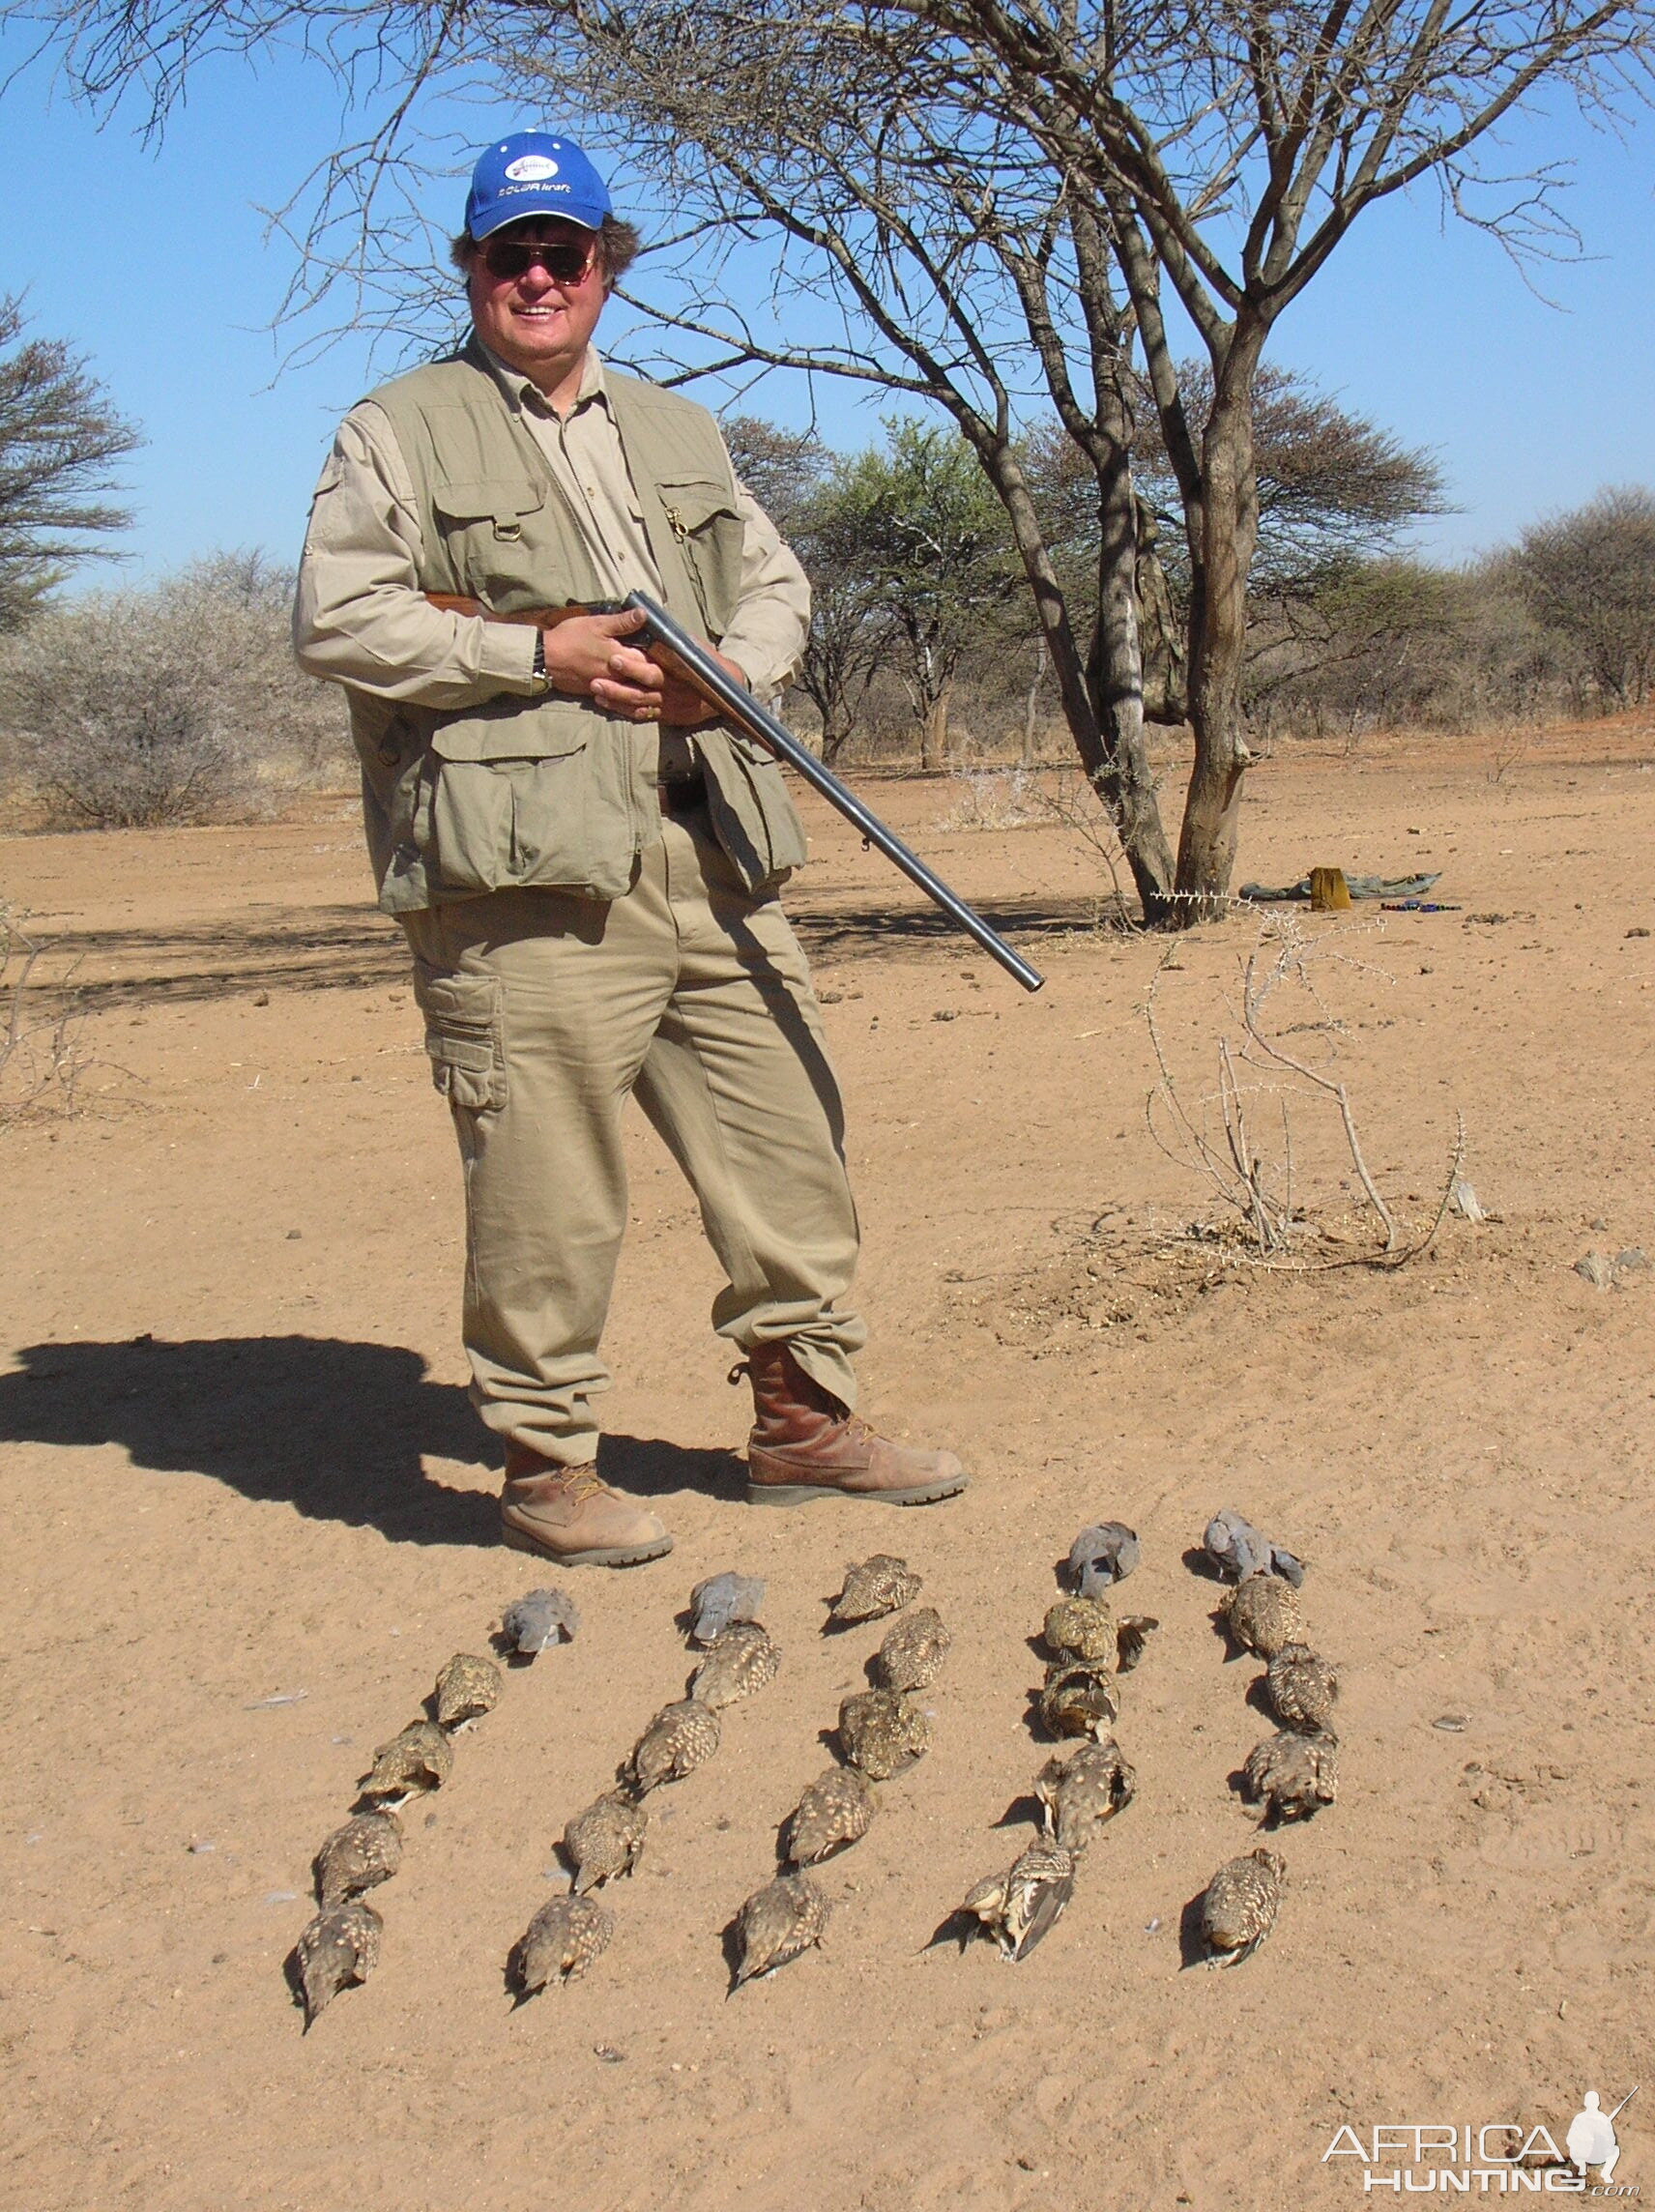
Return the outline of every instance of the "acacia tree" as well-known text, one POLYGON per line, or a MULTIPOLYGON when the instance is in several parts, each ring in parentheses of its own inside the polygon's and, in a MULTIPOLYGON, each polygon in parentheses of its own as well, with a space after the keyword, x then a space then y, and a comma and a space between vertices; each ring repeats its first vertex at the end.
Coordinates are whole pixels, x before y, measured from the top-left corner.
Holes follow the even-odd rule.
POLYGON ((17 299, 0 294, 0 632, 18 628, 35 614, 72 568, 105 551, 95 539, 129 527, 131 514, 100 497, 113 488, 111 466, 142 442, 136 429, 119 417, 87 368, 61 340, 23 339, 24 318, 17 299))
POLYGON ((878 583, 863 558, 857 517, 835 494, 840 462, 814 432, 791 433, 749 414, 727 418, 721 425, 738 473, 797 552, 811 578, 811 624, 796 684, 813 703, 821 719, 823 759, 832 766, 856 729, 872 684, 892 651, 896 634, 878 583))
POLYGON ((1603 703, 1643 705, 1655 677, 1655 494, 1640 486, 1606 488, 1581 509, 1536 524, 1524 534, 1508 564, 1521 597, 1537 622, 1565 639, 1580 656, 1603 703))
POLYGON ((1006 508, 1077 748, 1118 824, 1149 917, 1198 918, 1222 903, 1233 869, 1247 749, 1242 703, 1248 580, 1260 522, 1254 407, 1264 348, 1276 325, 1370 207, 1424 182, 1516 251, 1549 249, 1562 234, 1552 167, 1513 179, 1480 163, 1495 131, 1545 91, 1600 113, 1649 85, 1651 0, 1212 0, 1193 11, 1151 0, 646 0, 623 8, 603 0, 31 0, 66 38, 70 73, 97 99, 141 83, 162 113, 201 54, 300 34, 319 45, 374 108, 366 131, 326 162, 309 208, 309 301, 342 276, 361 298, 409 237, 405 147, 421 97, 455 76, 554 94, 557 112, 593 94, 684 226, 669 246, 681 277, 664 320, 702 348, 690 371, 761 364, 858 378, 938 403, 953 416, 1006 508), (1138 346, 1176 488, 1188 568, 1188 703, 1196 748, 1174 874, 1145 757, 1137 612, 1138 511, 1130 478, 1129 343, 1138 346), (1096 648, 1089 674, 1017 456, 1016 411, 1038 388, 1095 466, 1102 521, 1096 648), (751 266, 723 287, 719 255, 734 240, 769 242, 785 333, 754 313, 751 266), (1204 421, 1185 392, 1165 293, 1196 329, 1212 387, 1204 421))

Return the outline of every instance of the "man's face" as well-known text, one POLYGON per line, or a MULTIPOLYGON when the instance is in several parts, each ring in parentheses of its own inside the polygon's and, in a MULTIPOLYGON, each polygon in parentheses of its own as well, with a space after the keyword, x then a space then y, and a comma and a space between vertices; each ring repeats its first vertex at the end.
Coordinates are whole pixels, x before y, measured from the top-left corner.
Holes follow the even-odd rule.
POLYGON ((507 364, 549 393, 578 371, 606 300, 603 282, 595 261, 595 234, 557 218, 531 218, 496 232, 479 248, 469 270, 468 294, 475 327, 483 342, 507 364), (530 242, 582 249, 587 255, 582 276, 574 282, 555 278, 538 260, 517 275, 496 276, 489 266, 489 251, 502 242, 508 246, 530 242))

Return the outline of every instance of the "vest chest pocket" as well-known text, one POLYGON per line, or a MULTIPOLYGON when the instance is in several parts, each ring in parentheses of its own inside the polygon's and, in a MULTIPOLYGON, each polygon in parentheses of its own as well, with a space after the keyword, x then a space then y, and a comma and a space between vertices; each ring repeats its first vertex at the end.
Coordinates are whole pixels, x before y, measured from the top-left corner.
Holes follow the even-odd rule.
POLYGON ((464 595, 480 597, 505 611, 513 593, 520 601, 533 585, 533 573, 544 567, 544 552, 535 555, 536 522, 545 504, 544 488, 521 478, 452 480, 433 487, 432 503, 452 582, 464 595))
POLYGON ((659 479, 656 488, 666 524, 682 556, 709 631, 718 637, 728 627, 740 594, 744 530, 728 488, 711 478, 659 479))

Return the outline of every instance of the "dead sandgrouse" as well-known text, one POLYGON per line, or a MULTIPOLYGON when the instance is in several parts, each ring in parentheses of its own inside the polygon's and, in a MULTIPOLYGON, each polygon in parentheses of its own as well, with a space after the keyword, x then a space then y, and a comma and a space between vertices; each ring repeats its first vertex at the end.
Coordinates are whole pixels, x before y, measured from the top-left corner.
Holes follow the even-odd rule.
POLYGON ((767 1974, 797 1958, 821 1941, 828 1914, 828 1901, 816 1883, 805 1874, 781 1875, 755 1893, 741 1906, 734 1923, 738 1959, 733 1988, 767 1974))
POLYGON ((1322 1730, 1328 1727, 1338 1695, 1338 1677, 1332 1666, 1305 1644, 1292 1642, 1281 1647, 1269 1663, 1265 1678, 1266 1695, 1274 1714, 1285 1727, 1305 1732, 1322 1730))
POLYGON ((919 1593, 923 1580, 902 1558, 888 1555, 875 1555, 861 1562, 848 1566, 840 1594, 830 1604, 829 1625, 840 1626, 863 1622, 902 1609, 919 1593))
POLYGON ((691 1678, 689 1697, 720 1711, 755 1694, 774 1679, 780 1663, 780 1652, 763 1626, 750 1620, 733 1621, 717 1636, 691 1678))
POLYGON ((928 1687, 938 1677, 951 1645, 951 1636, 934 1608, 924 1606, 908 1614, 888 1630, 875 1658, 875 1670, 880 1685, 894 1692, 912 1692, 928 1687))
POLYGON ((1262 1804, 1263 1820, 1270 1825, 1309 1818, 1337 1799, 1337 1739, 1328 1732, 1307 1733, 1285 1730, 1260 1742, 1248 1757, 1244 1770, 1245 1790, 1251 1801, 1262 1804))
POLYGON ((1035 1793, 1041 1804, 1045 1834, 1059 1845, 1075 1853, 1085 1848, 1098 1829, 1129 1804, 1135 1791, 1135 1774, 1113 1738, 1108 1736, 1082 1745, 1065 1762, 1057 1756, 1047 1761, 1036 1781, 1035 1793))
POLYGON ((1004 1958, 1017 1962, 1028 1956, 1057 1921, 1072 1896, 1076 1862, 1073 1851, 1054 1844, 1038 1843, 1026 1849, 1007 1872, 978 1882, 966 1898, 960 1910, 974 1915, 984 1928, 995 1935, 1004 1958))
POLYGON ((1149 1616, 1130 1615, 1117 1621, 1107 1604, 1099 1598, 1072 1597, 1057 1601, 1049 1608, 1043 1624, 1042 1639, 1057 1660, 1097 1663, 1117 1673, 1128 1673, 1138 1664, 1149 1634, 1159 1627, 1159 1621, 1149 1616))
POLYGON ((721 1732, 718 1714, 711 1704, 692 1699, 670 1703, 654 1716, 622 1768, 621 1778, 639 1798, 662 1784, 681 1780, 710 1760, 718 1750, 721 1732))
POLYGON ((837 1738, 848 1761, 872 1780, 885 1782, 913 1766, 930 1748, 930 1729, 924 1712, 908 1698, 891 1690, 876 1689, 847 1697, 840 1704, 837 1738))
POLYGON ((1301 1639, 1303 1625, 1299 1598, 1292 1585, 1272 1573, 1261 1571, 1245 1577, 1231 1592, 1223 1607, 1223 1618, 1234 1644, 1269 1661, 1289 1644, 1301 1639))
POLYGON ((340 1989, 363 1983, 378 1964, 383 1924, 376 1910, 359 1899, 318 1912, 302 1933, 296 1948, 297 1971, 305 2007, 306 2030, 340 1989))
POLYGON ((611 1879, 632 1872, 643 1849, 648 1819, 642 1805, 621 1790, 607 1792, 568 1821, 563 1837, 563 1849, 572 1869, 572 1894, 578 1897, 611 1879))
POLYGON ((1272 1851, 1261 1848, 1222 1864, 1211 1879, 1202 1901, 1201 1927, 1209 1965, 1234 1965, 1250 1957, 1274 1926, 1285 1883, 1286 1863, 1272 1851))
POLYGON ((495 1707, 503 1691, 499 1669, 488 1659, 458 1652, 447 1663, 436 1682, 436 1718, 439 1726, 452 1733, 467 1728, 495 1707))
POLYGON ((439 1788, 452 1772, 453 1754, 448 1734, 434 1723, 423 1720, 411 1725, 388 1742, 375 1748, 373 1768, 360 1785, 362 1796, 374 1804, 394 1809, 414 1795, 439 1788))
POLYGON ((394 1876, 401 1864, 403 1835, 401 1824, 392 1812, 378 1810, 353 1818, 324 1840, 313 1864, 319 1905, 325 1912, 394 1876))
POLYGON ((710 1646, 732 1622, 757 1620, 762 1611, 766 1588, 764 1580, 726 1571, 698 1583, 691 1593, 689 1640, 697 1645, 710 1646))
POLYGON ((796 1866, 818 1863, 860 1839, 869 1826, 877 1807, 876 1793, 862 1774, 852 1767, 833 1767, 805 1789, 787 1825, 786 1844, 787 1859, 796 1866))
POLYGON ((1109 1667, 1100 1662, 1055 1663, 1049 1667, 1038 1702, 1039 1716, 1049 1734, 1059 1738, 1090 1734, 1100 1740, 1119 1715, 1119 1699, 1109 1667))
POLYGON ((594 1898, 570 1896, 554 1899, 537 1912, 513 1950, 508 1963, 510 1979, 520 2004, 551 1984, 561 1985, 581 1977, 607 1946, 615 1928, 613 1914, 594 1898))

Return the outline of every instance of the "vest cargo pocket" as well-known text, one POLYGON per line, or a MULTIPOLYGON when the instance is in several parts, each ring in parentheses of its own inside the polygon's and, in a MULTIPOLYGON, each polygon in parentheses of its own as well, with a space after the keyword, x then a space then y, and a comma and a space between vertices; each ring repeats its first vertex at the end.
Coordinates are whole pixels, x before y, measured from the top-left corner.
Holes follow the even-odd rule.
POLYGON ((717 637, 727 628, 740 597, 744 530, 726 486, 709 478, 659 479, 656 489, 667 524, 680 548, 709 631, 717 637))
POLYGON ((425 1018, 425 1048, 431 1060, 435 1087, 455 1106, 475 1111, 497 1110, 507 1103, 508 1086, 504 1033, 504 985, 496 978, 484 975, 432 973, 421 961, 416 965, 416 991, 425 1018))

